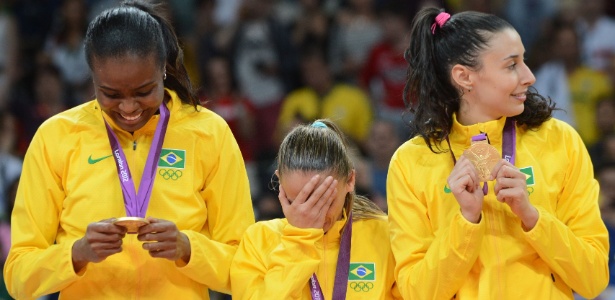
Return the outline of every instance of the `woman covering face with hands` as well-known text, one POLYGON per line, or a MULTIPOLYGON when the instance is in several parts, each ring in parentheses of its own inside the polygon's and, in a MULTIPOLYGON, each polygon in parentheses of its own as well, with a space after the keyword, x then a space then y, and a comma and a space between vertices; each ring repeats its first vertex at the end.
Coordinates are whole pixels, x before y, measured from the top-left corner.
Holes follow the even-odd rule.
POLYGON ((12 247, 4 269, 6 285, 16 299, 29 299, 59 291, 62 299, 209 299, 209 288, 230 293, 229 270, 231 261, 244 230, 254 221, 246 173, 241 154, 230 130, 222 118, 199 106, 183 64, 182 51, 172 28, 157 6, 131 1, 100 14, 89 26, 85 41, 85 48, 97 99, 50 118, 40 127, 28 150, 12 216, 12 247))
POLYGON ((369 200, 354 193, 355 171, 342 133, 335 124, 327 120, 319 120, 309 125, 298 126, 287 135, 281 144, 277 159, 279 184, 279 199, 286 218, 257 222, 246 231, 233 261, 231 270, 232 294, 234 299, 395 299, 399 297, 393 275, 394 262, 389 245, 386 215, 369 200))
POLYGON ((408 299, 573 299, 573 292, 592 299, 605 288, 608 280, 608 236, 598 209, 598 187, 586 148, 576 132, 564 122, 551 118, 553 104, 530 89, 536 79, 523 61, 525 50, 518 34, 511 25, 496 16, 468 11, 452 16, 435 8, 424 8, 414 18, 409 47, 406 53, 409 69, 406 87, 407 99, 413 102, 414 119, 411 125, 415 136, 399 148, 391 161, 387 182, 387 189, 392 249, 397 263, 395 273, 402 295, 408 299))

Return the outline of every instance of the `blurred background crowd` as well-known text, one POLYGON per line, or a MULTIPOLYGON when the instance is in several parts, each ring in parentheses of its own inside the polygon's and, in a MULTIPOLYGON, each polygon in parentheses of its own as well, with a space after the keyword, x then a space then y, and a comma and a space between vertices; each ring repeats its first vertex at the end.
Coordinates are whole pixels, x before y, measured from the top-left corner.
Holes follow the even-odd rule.
MULTIPOLYGON (((526 61, 538 79, 534 87, 543 95, 551 97, 562 110, 556 116, 574 126, 585 142, 594 163, 595 175, 601 184, 601 206, 606 225, 615 228, 615 0, 256 0, 166 0, 171 18, 185 50, 185 62, 203 105, 219 114, 229 123, 243 154, 250 179, 255 213, 259 221, 283 216, 276 192, 271 189, 275 167, 273 163, 279 142, 293 125, 325 117, 334 120, 347 135, 354 149, 358 193, 366 195, 386 211, 386 177, 389 160, 398 146, 410 137, 406 124, 413 118, 406 110, 402 98, 407 69, 404 53, 412 18, 421 7, 428 5, 443 7, 449 12, 472 10, 496 14, 508 20, 520 33, 526 49, 526 61)), ((117 5, 119 0, 0 0, 0 216, 0 245, 3 256, 8 252, 10 213, 25 151, 39 125, 52 115, 93 99, 94 93, 82 43, 89 21, 103 10, 117 5)))

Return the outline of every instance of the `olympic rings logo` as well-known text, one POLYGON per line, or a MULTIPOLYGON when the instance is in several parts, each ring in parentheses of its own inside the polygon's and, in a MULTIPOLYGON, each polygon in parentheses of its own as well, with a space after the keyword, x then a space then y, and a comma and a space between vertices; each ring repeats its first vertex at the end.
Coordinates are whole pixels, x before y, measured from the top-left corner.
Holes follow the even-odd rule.
POLYGON ((354 290, 356 292, 367 292, 374 288, 374 284, 371 282, 353 282, 349 284, 350 288, 354 290))
POLYGON ((170 180, 168 179, 175 180, 176 180, 182 177, 183 173, 181 170, 165 169, 160 169, 158 172, 158 174, 162 176, 165 180, 170 180))

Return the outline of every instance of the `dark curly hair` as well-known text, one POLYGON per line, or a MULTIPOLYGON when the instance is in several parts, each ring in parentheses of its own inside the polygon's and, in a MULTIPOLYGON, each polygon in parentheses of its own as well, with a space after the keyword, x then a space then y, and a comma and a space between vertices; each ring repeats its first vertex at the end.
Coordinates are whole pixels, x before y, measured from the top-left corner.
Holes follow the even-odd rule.
MULTIPOLYGON (((414 117, 410 124, 412 136, 420 135, 434 153, 443 152, 439 145, 449 135, 453 121, 452 115, 459 110, 462 92, 452 84, 450 72, 453 66, 460 64, 478 71, 481 67, 480 55, 488 46, 488 42, 493 35, 506 29, 514 29, 508 22, 494 15, 470 11, 454 14, 442 27, 435 26, 435 33, 432 33, 432 25, 441 10, 431 7, 420 10, 413 20, 410 43, 404 55, 409 64, 404 95, 404 101, 414 117)), ((536 128, 551 117, 552 111, 556 109, 553 101, 538 94, 535 89, 531 88, 528 92, 524 110, 521 114, 512 117, 518 125, 530 129, 536 128)))

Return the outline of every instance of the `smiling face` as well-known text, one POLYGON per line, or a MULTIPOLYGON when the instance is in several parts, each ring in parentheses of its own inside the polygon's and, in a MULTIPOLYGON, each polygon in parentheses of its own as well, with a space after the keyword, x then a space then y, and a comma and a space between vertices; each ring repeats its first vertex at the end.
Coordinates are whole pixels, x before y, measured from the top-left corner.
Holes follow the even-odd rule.
MULTIPOLYGON (((323 228, 324 232, 327 232, 333 225, 337 221, 342 217, 342 212, 345 202, 346 195, 354 190, 355 179, 354 170, 349 179, 334 178, 338 180, 337 193, 331 205, 326 213, 325 222, 323 228)), ((290 171, 280 177, 280 182, 286 194, 287 198, 292 202, 298 196, 300 192, 313 176, 320 174, 320 180, 317 187, 331 174, 314 172, 290 171)))
POLYGON ((97 99, 103 111, 122 129, 129 132, 133 132, 143 127, 147 122, 157 111, 164 98, 163 68, 156 63, 156 58, 154 54, 144 57, 128 54, 118 58, 106 58, 102 59, 94 58, 92 62, 92 76, 97 99))
MULTIPOLYGON (((510 117, 518 115, 523 112, 528 88, 535 82, 535 77, 524 62, 525 49, 517 32, 512 29, 505 29, 494 34, 488 42, 488 47, 478 56, 482 67, 478 70, 467 69, 467 77, 455 81, 464 91, 462 98, 458 119, 462 124, 467 125, 498 119, 503 116, 510 117), (471 92, 466 91, 471 86, 471 92)), ((455 80, 455 69, 458 65, 453 68, 453 76, 455 80)))

